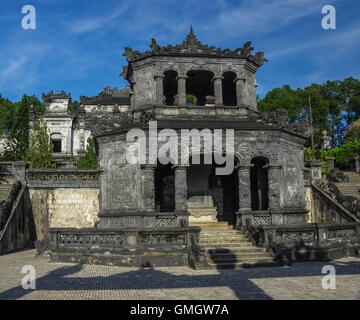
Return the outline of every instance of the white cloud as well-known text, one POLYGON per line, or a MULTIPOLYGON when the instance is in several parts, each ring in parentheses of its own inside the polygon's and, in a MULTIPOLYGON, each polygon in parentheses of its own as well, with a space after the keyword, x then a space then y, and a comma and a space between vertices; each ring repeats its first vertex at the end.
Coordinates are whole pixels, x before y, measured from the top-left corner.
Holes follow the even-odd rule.
POLYGON ((120 6, 116 8, 111 10, 111 12, 106 15, 102 16, 98 15, 81 19, 79 19, 74 22, 69 22, 68 26, 71 32, 78 33, 83 33, 99 29, 107 25, 127 11, 130 5, 129 3, 125 3, 120 6))

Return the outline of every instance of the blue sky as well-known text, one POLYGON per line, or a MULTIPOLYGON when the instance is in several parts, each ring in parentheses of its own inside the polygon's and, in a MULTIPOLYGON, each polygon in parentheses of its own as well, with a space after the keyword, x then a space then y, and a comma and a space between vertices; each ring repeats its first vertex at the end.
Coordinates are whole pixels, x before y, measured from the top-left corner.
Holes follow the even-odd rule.
POLYGON ((119 75, 127 61, 122 55, 125 46, 129 46, 136 50, 147 50, 153 36, 162 45, 181 43, 188 33, 191 23, 199 40, 206 44, 234 49, 250 40, 256 51, 264 51, 268 61, 257 71, 258 92, 262 98, 272 88, 288 84, 295 88, 351 76, 360 78, 360 0, 279 0, 275 1, 263 0, 216 1, 190 0, 177 1, 167 0, 142 0, 132 1, 110 0, 2 0, 0 19, 0 92, 2 96, 18 101, 23 93, 34 94, 40 97, 42 93, 51 90, 64 90, 72 93, 72 98, 78 100, 80 95, 92 96, 98 94, 107 84, 121 88, 127 84, 119 75), (25 30, 21 28, 22 7, 29 4, 36 8, 37 30, 25 30), (321 10, 326 3, 336 7, 336 30, 324 30, 321 26, 322 15, 321 10))

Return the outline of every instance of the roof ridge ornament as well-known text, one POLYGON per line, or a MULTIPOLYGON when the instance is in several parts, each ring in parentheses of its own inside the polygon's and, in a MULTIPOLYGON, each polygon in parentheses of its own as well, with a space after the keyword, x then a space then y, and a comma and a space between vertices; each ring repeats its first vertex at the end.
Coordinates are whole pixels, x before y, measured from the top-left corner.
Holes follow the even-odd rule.
POLYGON ((212 46, 202 44, 197 38, 191 24, 190 31, 186 38, 182 44, 162 46, 158 45, 154 37, 149 45, 151 49, 145 52, 135 51, 131 47, 126 47, 123 56, 126 56, 127 61, 130 62, 142 59, 150 56, 163 55, 191 55, 193 54, 214 57, 230 57, 235 58, 248 59, 259 66, 268 61, 264 56, 264 52, 260 51, 253 55, 252 54, 253 47, 251 46, 251 42, 247 41, 243 46, 233 50, 226 48, 227 49, 216 48, 212 46))
POLYGON ((53 99, 70 99, 71 101, 71 93, 66 94, 64 90, 63 90, 60 92, 56 91, 54 94, 53 90, 50 90, 48 94, 42 93, 42 98, 44 102, 49 102, 53 99))
POLYGON ((119 90, 117 87, 111 88, 111 86, 108 86, 102 89, 104 90, 97 95, 98 96, 90 97, 84 96, 80 96, 80 99, 81 103, 89 103, 94 101, 100 98, 107 97, 119 98, 120 97, 129 97, 130 93, 131 93, 131 89, 129 86, 125 86, 123 89, 119 90))

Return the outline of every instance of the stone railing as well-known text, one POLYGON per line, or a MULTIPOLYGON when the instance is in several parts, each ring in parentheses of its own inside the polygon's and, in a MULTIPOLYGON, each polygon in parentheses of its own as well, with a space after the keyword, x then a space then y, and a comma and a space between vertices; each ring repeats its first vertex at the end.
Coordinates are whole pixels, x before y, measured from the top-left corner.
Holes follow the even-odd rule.
POLYGON ((13 162, 0 162, 0 175, 3 176, 12 176, 14 171, 13 164, 13 162))
POLYGON ((360 252, 360 223, 350 223, 338 225, 332 224, 315 224, 289 225, 264 225, 258 226, 248 225, 246 233, 253 243, 259 246, 264 247, 280 262, 284 264, 294 261, 325 260, 330 260, 350 255, 358 255, 360 252))
POLYGON ((196 269, 204 263, 203 251, 199 243, 199 239, 200 227, 189 227, 185 228, 150 229, 134 228, 125 228, 120 230, 86 229, 50 229, 50 254, 52 259, 56 261, 67 255, 72 257, 73 262, 85 255, 87 256, 92 255, 92 263, 123 265, 143 266, 147 263, 151 265, 189 265, 196 269))
POLYGON ((28 187, 40 188, 44 187, 45 188, 99 188, 99 177, 102 170, 94 169, 27 169, 26 172, 26 179, 28 187))
POLYGON ((360 173, 360 156, 358 156, 354 157, 351 161, 351 166, 353 170, 357 173, 360 173))
POLYGON ((23 184, 25 181, 25 169, 27 164, 25 162, 21 161, 16 161, 12 162, 0 162, 0 182, 2 181, 6 183, 14 183, 14 181, 21 181, 23 184))
POLYGON ((318 179, 314 184, 314 186, 318 188, 335 200, 340 204, 353 215, 358 218, 360 218, 360 200, 354 197, 350 196, 344 196, 340 191, 336 185, 335 183, 329 182, 323 179, 318 179))

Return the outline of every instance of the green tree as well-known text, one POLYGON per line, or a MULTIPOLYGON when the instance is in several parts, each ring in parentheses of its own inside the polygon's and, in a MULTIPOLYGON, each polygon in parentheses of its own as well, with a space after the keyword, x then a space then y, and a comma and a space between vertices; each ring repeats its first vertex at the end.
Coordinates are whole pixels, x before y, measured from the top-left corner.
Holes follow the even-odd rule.
POLYGON ((327 81, 323 85, 323 94, 324 98, 327 102, 329 110, 328 123, 329 121, 329 129, 328 133, 331 138, 332 146, 340 146, 342 142, 342 137, 344 129, 344 125, 342 119, 342 109, 341 105, 342 97, 340 86, 341 81, 327 81))
POLYGON ((42 118, 36 122, 32 131, 30 135, 30 146, 27 157, 27 161, 29 162, 31 168, 55 168, 56 164, 52 161, 53 147, 50 137, 47 131, 47 127, 45 122, 42 118))
POLYGON ((94 137, 89 137, 87 140, 87 144, 86 151, 84 159, 82 159, 77 162, 77 167, 81 169, 89 169, 94 168, 94 169, 98 167, 98 158, 95 152, 95 141, 94 137))
POLYGON ((293 122, 306 119, 306 114, 303 109, 302 105, 299 100, 298 92, 293 90, 289 85, 285 85, 281 88, 275 88, 268 92, 264 98, 258 101, 258 110, 261 112, 268 112, 275 111, 280 109, 284 109, 288 111, 289 122, 293 122))
POLYGON ((4 131, 8 131, 12 126, 13 124, 14 114, 14 110, 15 108, 13 103, 8 99, 2 98, 1 93, 0 96, 0 133, 4 131))
POLYGON ((21 101, 17 102, 13 105, 10 114, 12 120, 8 119, 8 125, 9 135, 5 144, 5 150, 2 159, 6 161, 26 160, 28 150, 29 146, 29 114, 30 106, 33 105, 35 111, 39 112, 44 109, 44 105, 40 102, 36 96, 29 96, 24 94, 21 101))
POLYGON ((355 120, 360 117, 360 80, 352 77, 345 78, 340 84, 340 88, 342 97, 342 108, 346 115, 345 120, 348 126, 355 120))
POLYGON ((352 141, 359 141, 360 143, 360 119, 359 119, 350 124, 345 133, 345 142, 352 141))
POLYGON ((74 111, 78 110, 81 104, 81 103, 75 100, 75 101, 69 103, 68 110, 70 111, 74 111))

